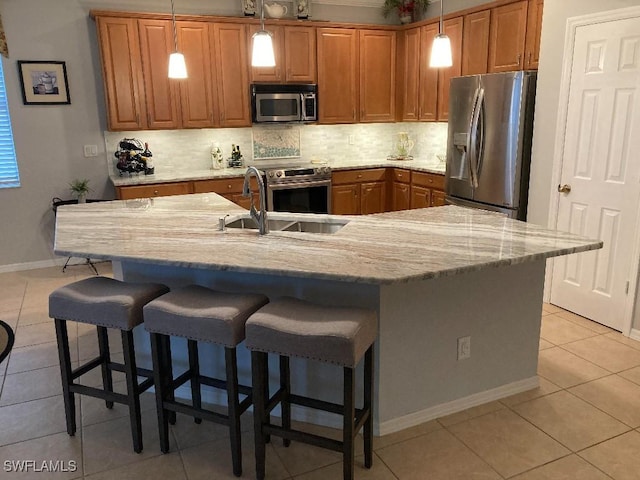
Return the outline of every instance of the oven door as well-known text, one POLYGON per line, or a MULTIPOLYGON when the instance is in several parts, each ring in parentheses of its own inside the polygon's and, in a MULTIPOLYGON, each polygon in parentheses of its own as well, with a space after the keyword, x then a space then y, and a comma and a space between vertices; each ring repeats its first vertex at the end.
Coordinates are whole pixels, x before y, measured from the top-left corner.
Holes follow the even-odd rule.
POLYGON ((255 93, 254 99, 255 105, 254 118, 254 122, 297 122, 302 120, 302 106, 301 95, 298 93, 255 93))
POLYGON ((331 180, 324 180, 318 181, 314 180, 308 182, 300 181, 277 184, 271 184, 267 186, 267 210, 272 211, 302 213, 311 213, 326 214, 330 212, 331 206, 331 180))

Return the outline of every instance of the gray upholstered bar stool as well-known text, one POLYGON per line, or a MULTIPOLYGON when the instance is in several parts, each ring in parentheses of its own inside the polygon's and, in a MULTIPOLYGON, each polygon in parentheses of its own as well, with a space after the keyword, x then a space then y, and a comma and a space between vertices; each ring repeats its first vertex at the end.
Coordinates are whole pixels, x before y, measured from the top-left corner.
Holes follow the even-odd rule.
POLYGON ((377 316, 375 311, 361 308, 330 307, 317 305, 297 299, 284 297, 273 301, 251 316, 246 324, 246 345, 252 352, 252 364, 256 473, 258 480, 263 480, 265 475, 265 445, 270 435, 284 437, 285 447, 293 440, 341 452, 343 456, 343 476, 345 480, 352 480, 354 476, 354 441, 360 429, 364 426, 364 441, 365 467, 370 468, 372 464, 373 438, 372 422, 373 402, 373 358, 374 344, 377 334, 377 316), (344 377, 343 405, 336 404, 291 393, 289 362, 289 357, 299 357, 342 366, 344 377), (343 440, 339 441, 291 429, 290 410, 292 404, 343 415, 343 440), (273 397, 269 395, 268 353, 278 354, 280 363, 280 387, 273 397), (364 384, 363 409, 356 409, 354 369, 364 355, 364 384), (271 424, 270 413, 279 403, 282 411, 282 426, 271 424))
POLYGON ((114 403, 128 404, 134 452, 140 453, 143 449, 140 404, 139 395, 153 385, 153 375, 150 370, 138 368, 136 362, 132 329, 143 322, 142 308, 148 302, 170 290, 165 285, 150 283, 134 283, 124 282, 105 277, 92 277, 59 288, 49 295, 49 317, 54 318, 58 345, 67 428, 69 435, 74 436, 76 429, 75 406, 75 393, 105 399, 107 408, 112 408, 114 403), (66 321, 72 321, 95 325, 97 329, 99 352, 99 356, 72 370, 66 321), (121 331, 124 360, 124 364, 111 362, 107 328, 113 328, 121 331), (102 369, 103 389, 86 386, 75 382, 76 379, 97 367, 102 369), (127 390, 126 395, 113 392, 112 371, 125 372, 127 390), (137 376, 147 377, 142 383, 138 384, 137 376))
POLYGON ((195 284, 172 291, 144 306, 145 328, 151 335, 152 354, 156 387, 156 397, 161 449, 166 454, 169 450, 168 424, 170 413, 177 412, 193 416, 197 423, 202 419, 229 426, 233 469, 235 475, 240 476, 242 472, 240 425, 240 415, 252 404, 251 387, 238 385, 236 346, 245 339, 245 322, 250 315, 268 302, 268 297, 258 294, 241 294, 218 292, 195 284), (198 342, 224 345, 226 379, 217 379, 199 374, 198 342), (227 415, 201 408, 201 384, 227 391, 227 415), (172 370, 170 336, 187 338, 189 369, 175 378, 172 370), (191 385, 192 406, 175 399, 175 390, 188 381, 191 385), (240 403, 239 394, 247 396, 240 403))

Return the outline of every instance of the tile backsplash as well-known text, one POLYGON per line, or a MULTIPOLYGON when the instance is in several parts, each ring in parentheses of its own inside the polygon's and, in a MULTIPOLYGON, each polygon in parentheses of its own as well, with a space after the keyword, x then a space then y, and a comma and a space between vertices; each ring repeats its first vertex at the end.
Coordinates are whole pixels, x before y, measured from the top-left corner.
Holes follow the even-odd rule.
MULTIPOLYGON (((446 152, 447 134, 447 123, 402 123, 357 124, 339 125, 303 125, 290 127, 300 130, 300 158, 305 161, 320 159, 328 161, 351 159, 355 162, 366 158, 377 159, 385 158, 393 153, 394 138, 398 132, 407 132, 416 143, 412 153, 415 158, 429 160, 446 152)), ((118 132, 105 132, 108 173, 117 175, 115 152, 122 138, 137 138, 143 143, 147 142, 153 155, 156 172, 166 169, 174 171, 187 170, 201 170, 211 168, 211 149, 214 144, 219 144, 225 159, 231 155, 232 144, 240 145, 246 164, 263 162, 253 158, 253 133, 260 132, 259 138, 279 135, 283 126, 256 126, 249 128, 188 129, 178 130, 118 132)))

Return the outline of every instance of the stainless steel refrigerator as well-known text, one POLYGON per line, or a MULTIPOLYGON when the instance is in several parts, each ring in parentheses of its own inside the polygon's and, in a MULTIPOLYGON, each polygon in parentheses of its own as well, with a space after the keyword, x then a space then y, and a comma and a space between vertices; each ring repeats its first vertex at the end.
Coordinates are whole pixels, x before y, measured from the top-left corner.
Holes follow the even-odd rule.
POLYGON ((446 173, 445 181, 446 203, 500 212, 524 221, 526 217, 536 81, 536 72, 521 71, 505 73, 476 75, 451 79, 446 173))

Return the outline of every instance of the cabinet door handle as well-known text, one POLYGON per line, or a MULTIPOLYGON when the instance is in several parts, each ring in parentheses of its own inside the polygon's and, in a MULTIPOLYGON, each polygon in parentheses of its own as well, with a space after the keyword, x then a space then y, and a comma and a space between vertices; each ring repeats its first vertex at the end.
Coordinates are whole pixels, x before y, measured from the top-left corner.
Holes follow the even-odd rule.
POLYGON ((520 66, 521 60, 521 54, 518 54, 517 57, 517 65, 520 66))
POLYGON ((140 115, 138 114, 136 114, 136 124, 140 124, 140 115))
POLYGON ((156 195, 160 194, 159 193, 159 191, 158 190, 154 190, 153 194, 156 195))
POLYGON ((528 55, 528 65, 531 65, 532 63, 532 52, 529 52, 528 55))
POLYGON ((352 117, 355 121, 356 117, 356 110, 354 107, 352 114, 352 117))
POLYGON ((149 111, 147 114, 148 125, 151 126, 151 115, 149 111))

